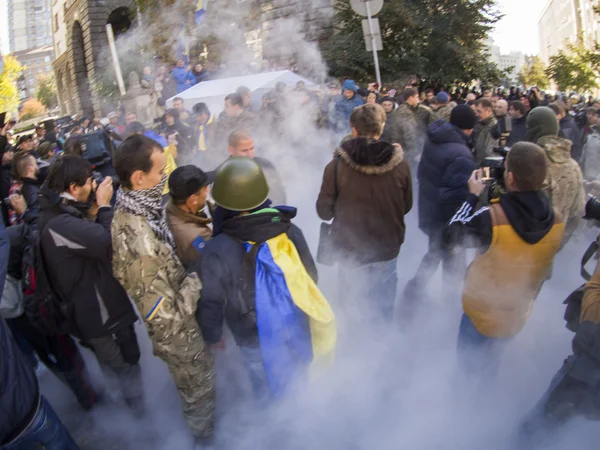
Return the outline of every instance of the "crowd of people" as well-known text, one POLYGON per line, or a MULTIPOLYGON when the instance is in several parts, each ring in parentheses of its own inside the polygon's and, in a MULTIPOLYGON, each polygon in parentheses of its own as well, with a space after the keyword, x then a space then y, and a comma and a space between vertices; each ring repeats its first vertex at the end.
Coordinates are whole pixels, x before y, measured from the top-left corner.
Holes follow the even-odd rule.
MULTIPOLYGON (((11 123, 1 124, 3 220, 0 224, 0 277, 3 289, 0 326, 0 409, 8 414, 0 425, 0 444, 7 449, 32 448, 36 443, 52 450, 79 448, 40 390, 34 370, 42 363, 72 391, 80 406, 89 411, 100 402, 77 343, 92 351, 100 366, 118 380, 114 387, 135 416, 146 414, 139 345, 133 324, 141 318, 151 340, 153 353, 167 365, 182 400, 185 422, 200 445, 211 446, 215 427, 215 352, 223 345, 224 328, 231 330, 260 408, 281 397, 319 361, 330 359, 336 347, 338 324, 358 329, 366 323, 390 327, 395 315, 408 324, 429 281, 441 262, 446 290, 459 289, 464 312, 458 333, 458 357, 474 379, 493 378, 508 341, 523 329, 544 282, 551 277, 554 257, 567 243, 586 213, 586 192, 600 192, 600 102, 544 95, 537 90, 458 90, 405 88, 401 93, 372 84, 362 90, 350 79, 318 93, 300 83, 293 88, 280 84, 262 98, 262 108, 254 109, 251 89, 242 86, 225 98, 223 113, 216 117, 203 102, 188 106, 177 96, 155 124, 138 123, 135 113, 118 110, 101 120, 79 117, 65 129, 48 124, 11 142, 11 123), (297 209, 287 205, 286 182, 273 163, 255 152, 255 136, 286 132, 280 125, 297 108, 308 108, 316 126, 327 127, 335 150, 325 169, 315 209, 323 221, 316 262, 301 230, 293 222, 297 209), (398 293, 397 260, 408 231, 405 220, 417 198, 419 227, 429 239, 428 249, 411 281, 398 293), (318 264, 336 265, 344 298, 334 309, 318 287, 318 264), (468 269, 465 249, 469 246, 479 251, 468 269)), ((586 286, 573 350, 543 400, 523 423, 524 440, 535 432, 555 430, 572 418, 598 412, 600 270, 586 286)), ((181 60, 171 72, 144 70, 143 82, 163 100, 211 77, 199 64, 189 71, 181 60)))

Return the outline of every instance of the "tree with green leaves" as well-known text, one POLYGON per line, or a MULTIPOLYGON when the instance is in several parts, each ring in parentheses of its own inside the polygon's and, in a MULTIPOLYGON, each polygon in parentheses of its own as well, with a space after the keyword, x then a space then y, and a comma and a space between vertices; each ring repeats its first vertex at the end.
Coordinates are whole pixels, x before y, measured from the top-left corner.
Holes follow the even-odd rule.
MULTIPOLYGON (((383 80, 391 82, 415 75, 425 85, 468 84, 478 79, 484 84, 498 84, 504 75, 495 64, 489 63, 485 40, 495 24, 501 17, 494 0, 386 0, 379 15, 383 49, 380 53, 380 67, 383 80)), ((373 79, 374 67, 371 53, 366 51, 361 26, 362 18, 352 11, 349 0, 337 0, 335 4, 334 35, 322 45, 322 49, 332 75, 351 77, 360 80, 373 79)))
POLYGON ((18 110, 20 99, 17 83, 18 78, 23 69, 23 68, 14 56, 6 55, 4 57, 4 69, 0 75, 0 112, 8 111, 11 112, 15 112, 18 110))
POLYGON ((597 80, 600 75, 600 65, 598 60, 598 56, 593 49, 586 48, 581 38, 577 43, 568 45, 566 50, 562 50, 557 54, 550 57, 550 63, 547 69, 546 73, 557 85, 559 90, 564 91, 573 90, 577 92, 582 92, 599 86, 597 80))
POLYGON ((518 75, 518 82, 526 87, 536 86, 540 89, 547 89, 550 83, 548 76, 546 73, 547 68, 543 61, 537 56, 533 56, 528 60, 526 65, 521 70, 518 75))
POLYGON ((53 109, 58 105, 56 84, 53 75, 48 75, 46 76, 40 76, 38 79, 38 83, 36 91, 36 98, 48 109, 53 109))

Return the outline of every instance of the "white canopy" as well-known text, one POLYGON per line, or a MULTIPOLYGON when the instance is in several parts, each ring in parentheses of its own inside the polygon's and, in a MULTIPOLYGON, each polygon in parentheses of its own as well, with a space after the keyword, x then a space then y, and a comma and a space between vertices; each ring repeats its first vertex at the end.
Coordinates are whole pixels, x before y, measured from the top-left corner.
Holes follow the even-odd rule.
MULTIPOLYGON (((202 82, 180 93, 176 96, 183 99, 186 110, 191 111, 194 104, 201 102, 205 103, 208 107, 212 114, 217 116, 224 110, 224 100, 227 95, 236 91, 238 87, 243 86, 248 87, 252 93, 252 103, 256 110, 261 107, 263 95, 273 89, 278 82, 282 82, 290 87, 294 87, 298 81, 303 81, 306 85, 306 87, 315 86, 315 83, 292 72, 287 70, 283 71, 272 72, 243 76, 220 79, 202 82)), ((173 98, 169 98, 167 102, 168 107, 171 107, 173 98)))

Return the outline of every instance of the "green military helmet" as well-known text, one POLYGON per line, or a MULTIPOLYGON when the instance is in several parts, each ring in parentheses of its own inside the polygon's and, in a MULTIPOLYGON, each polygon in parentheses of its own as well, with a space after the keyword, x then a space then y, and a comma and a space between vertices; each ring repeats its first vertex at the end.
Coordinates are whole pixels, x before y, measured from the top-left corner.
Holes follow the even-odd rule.
POLYGON ((249 211, 256 208, 264 203, 268 199, 269 189, 265 176, 259 164, 253 159, 246 157, 231 157, 220 166, 217 170, 212 190, 212 196, 215 203, 223 208, 233 211, 249 211))

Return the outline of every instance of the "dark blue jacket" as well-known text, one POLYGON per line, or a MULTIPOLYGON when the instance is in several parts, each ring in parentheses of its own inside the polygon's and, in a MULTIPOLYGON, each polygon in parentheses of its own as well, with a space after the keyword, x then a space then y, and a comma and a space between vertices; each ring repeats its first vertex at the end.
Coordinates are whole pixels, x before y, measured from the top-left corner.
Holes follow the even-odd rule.
POLYGON ((507 140, 507 146, 510 147, 515 144, 522 141, 526 141, 526 115, 521 118, 517 119, 512 119, 512 128, 509 136, 507 140))
POLYGON ((290 222, 295 215, 295 208, 278 207, 279 212, 267 212, 235 217, 226 220, 222 225, 215 224, 216 236, 207 243, 198 266, 192 269, 200 274, 203 286, 196 317, 206 343, 215 344, 221 340, 225 320, 238 345, 245 347, 255 347, 259 345, 255 314, 248 313, 246 295, 253 297, 254 271, 249 263, 244 243, 248 241, 262 243, 285 232, 294 245, 309 275, 317 281, 317 269, 301 230, 290 222))
POLYGON ((570 140, 572 143, 571 153, 571 157, 578 162, 581 160, 582 154, 582 133, 575 121, 573 117, 567 114, 564 118, 562 118, 559 122, 560 129, 559 136, 560 137, 570 140))
POLYGON ((477 167, 472 153, 467 144, 468 138, 461 130, 444 120, 440 120, 433 123, 427 131, 428 138, 418 168, 419 194, 418 206, 419 210, 419 228, 429 235, 441 231, 468 196, 468 180, 473 172, 477 167))
MULTIPOLYGON (((0 318, 0 447, 16 437, 18 433, 24 430, 33 417, 39 396, 36 376, 29 363, 18 348, 6 323, 0 318)), ((6 276, 9 256, 9 240, 2 221, 0 221, 0 292, 3 291, 6 276)))

